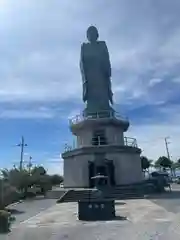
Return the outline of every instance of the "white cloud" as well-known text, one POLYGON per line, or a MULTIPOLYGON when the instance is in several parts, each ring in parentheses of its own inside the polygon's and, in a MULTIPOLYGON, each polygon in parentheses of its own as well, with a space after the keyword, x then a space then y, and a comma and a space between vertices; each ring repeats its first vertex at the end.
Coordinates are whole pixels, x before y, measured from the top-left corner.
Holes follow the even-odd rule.
POLYGON ((152 87, 159 83, 160 83, 164 80, 159 78, 158 78, 154 78, 150 80, 149 83, 149 87, 152 87))
POLYGON ((153 124, 155 125, 150 124, 138 126, 133 126, 130 134, 136 136, 138 143, 139 147, 143 150, 142 154, 147 156, 151 159, 156 160, 158 159, 158 157, 163 155, 167 156, 164 139, 165 137, 170 136, 170 140, 171 144, 169 145, 170 153, 171 157, 172 155, 172 160, 177 160, 180 156, 179 141, 180 129, 178 125, 171 125, 170 123, 166 124, 162 124, 158 123, 160 124, 153 124))
MULTIPOLYGON (((71 0, 37 1, 20 0, 16 1, 8 0, 0 6, 0 32, 1 38, 0 53, 0 102, 19 103, 34 103, 41 102, 45 103, 56 101, 63 108, 67 108, 63 104, 67 100, 71 103, 82 98, 82 87, 79 66, 80 45, 85 40, 86 30, 89 25, 94 24, 98 27, 101 40, 106 40, 109 49, 113 72, 112 81, 115 103, 131 105, 131 109, 149 104, 156 106, 167 103, 178 95, 174 91, 177 86, 166 85, 167 79, 169 83, 179 84, 179 74, 180 52, 179 48, 180 30, 179 23, 180 19, 179 14, 180 0, 169 1, 159 0, 153 4, 149 1, 139 0, 139 5, 135 1, 117 0, 112 2, 101 0, 97 1, 85 0, 79 0, 73 5, 71 0)), ((178 124, 179 118, 175 111, 168 109, 160 109, 167 119, 166 123, 162 124, 160 120, 156 120, 156 124, 152 124, 153 120, 140 126, 133 125, 129 133, 136 136, 146 154, 153 158, 164 152, 163 140, 152 141, 160 137, 171 136, 172 142, 171 149, 173 156, 178 156, 178 139, 179 129, 178 124), (144 143, 149 140, 149 145, 144 143)), ((16 104, 10 108, 4 107, 1 111, 0 118, 56 118, 59 110, 48 108, 21 108, 16 104)), ((68 116, 76 114, 78 106, 73 111, 68 116)), ((54 163, 50 168, 54 171, 54 163)))
POLYGON ((70 112, 67 118, 69 120, 80 117, 80 113, 81 113, 80 107, 79 109, 72 109, 74 110, 70 112))
MULTIPOLYGON (((63 160, 60 155, 53 157, 55 156, 50 157, 51 153, 49 152, 45 154, 45 152, 40 152, 38 153, 43 159, 43 161, 37 161, 34 155, 33 156, 31 161, 34 167, 35 166, 42 166, 47 170, 48 174, 58 174, 63 175, 63 160), (45 155, 49 155, 48 157, 45 155)), ((25 153, 23 163, 24 167, 28 167, 27 166, 29 162, 29 157, 32 155, 29 153, 25 153)), ((19 165, 19 161, 18 160, 14 160, 13 162, 12 160, 8 166, 10 169, 14 163, 17 167, 19 165)))
POLYGON ((56 158, 53 158, 49 159, 44 163, 43 164, 43 165, 48 172, 48 174, 58 174, 63 175, 63 159, 60 158, 60 156, 56 158))
POLYGON ((180 83, 180 77, 179 77, 172 79, 172 81, 176 83, 180 83))
POLYGON ((179 146, 180 142, 179 140, 180 132, 180 128, 179 124, 180 120, 179 107, 175 107, 177 108, 163 108, 160 110, 166 114, 166 121, 160 122, 161 121, 156 121, 152 122, 152 118, 149 123, 147 122, 143 124, 131 125, 129 130, 126 134, 127 136, 131 136, 136 138, 138 143, 138 146, 143 150, 142 154, 145 155, 150 158, 150 159, 157 160, 158 157, 163 155, 167 156, 164 138, 168 136, 170 137, 169 141, 171 142, 169 145, 170 154, 172 158, 172 160, 177 160, 180 156, 180 150, 179 146))
POLYGON ((35 110, 31 109, 29 110, 21 109, 23 110, 10 109, 1 111, 0 116, 0 118, 5 119, 7 118, 12 119, 18 118, 23 119, 37 119, 39 118, 50 119, 54 117, 55 117, 55 113, 52 110, 44 108, 40 108, 35 110))
POLYGON ((111 3, 100 1, 96 2, 79 0, 74 6, 69 0, 63 1, 54 1, 50 4, 43 1, 20 1, 15 5, 9 0, 7 1, 12 4, 7 4, 6 8, 10 9, 5 13, 14 20, 6 23, 6 29, 0 28, 2 36, 2 46, 1 65, 0 97, 0 101, 63 101, 69 99, 81 97, 81 78, 79 68, 79 55, 81 42, 85 40, 85 32, 88 25, 95 24, 99 28, 101 39, 106 40, 109 48, 113 71, 118 69, 119 73, 118 77, 114 74, 112 78, 116 101, 126 101, 129 95, 134 98, 144 98, 144 94, 148 95, 148 84, 151 79, 161 79, 165 73, 170 72, 173 64, 177 63, 180 59, 179 48, 179 35, 178 22, 174 21, 178 18, 177 8, 178 4, 176 1, 168 7, 174 10, 174 15, 166 11, 167 4, 160 3, 153 7, 150 3, 145 3, 142 0, 140 5, 133 4, 123 0, 111 3), (155 73, 150 73, 151 76, 144 78, 143 74, 150 71, 155 73), (157 11, 161 5, 161 12, 157 11), (121 87, 121 92, 116 91, 121 87), (96 9, 102 9, 101 13, 96 9), (116 95, 121 94, 121 97, 116 95))

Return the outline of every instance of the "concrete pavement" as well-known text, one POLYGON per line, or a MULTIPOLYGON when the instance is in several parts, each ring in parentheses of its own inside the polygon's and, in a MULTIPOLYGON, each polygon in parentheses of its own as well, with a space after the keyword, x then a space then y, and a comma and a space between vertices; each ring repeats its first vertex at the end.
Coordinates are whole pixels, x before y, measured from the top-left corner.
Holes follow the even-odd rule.
POLYGON ((14 224, 12 232, 9 236, 8 240, 34 239, 49 239, 53 240, 66 239, 74 240, 85 239, 93 240, 94 239, 113 240, 122 239, 137 240, 163 239, 180 239, 180 230, 178 225, 180 220, 180 213, 167 212, 169 211, 147 199, 140 199, 136 200, 128 200, 125 205, 120 201, 117 202, 116 211, 117 216, 122 216, 128 219, 124 220, 120 220, 100 222, 101 221, 93 222, 83 222, 77 220, 77 205, 74 203, 65 203, 53 206, 38 215, 18 224, 14 224))
POLYGON ((41 212, 52 206, 56 204, 56 200, 51 199, 37 198, 35 199, 25 200, 25 201, 18 203, 15 205, 10 206, 9 209, 11 209, 15 210, 14 216, 16 217, 16 221, 15 223, 17 224, 33 216, 34 216, 40 212, 41 212))
MULTIPOLYGON (((77 207, 76 203, 66 203, 54 205, 54 202, 44 203, 47 209, 39 213, 41 204, 41 200, 35 202, 32 204, 36 204, 40 207, 34 206, 34 212, 37 208, 36 216, 28 215, 29 218, 24 221, 16 221, 12 228, 12 232, 7 236, 0 236, 0 240, 37 240, 59 240, 63 239, 70 240, 75 240, 84 239, 91 240, 95 239, 102 240, 119 240, 123 239, 134 240, 164 240, 171 239, 176 240, 180 239, 180 229, 179 225, 180 221, 180 192, 178 187, 172 193, 156 196, 150 199, 141 199, 121 201, 116 201, 116 215, 119 216, 124 217, 124 221, 119 219, 112 221, 83 222, 77 220, 77 207)), ((30 207, 31 203, 25 203, 24 207, 30 207)))

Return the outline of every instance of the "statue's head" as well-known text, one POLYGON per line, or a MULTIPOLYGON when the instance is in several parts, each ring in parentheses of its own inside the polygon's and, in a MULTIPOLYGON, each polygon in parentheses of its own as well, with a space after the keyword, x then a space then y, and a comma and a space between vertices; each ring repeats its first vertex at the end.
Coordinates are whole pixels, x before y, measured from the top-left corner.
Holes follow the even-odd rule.
POLYGON ((97 28, 94 26, 90 26, 87 30, 87 39, 90 40, 88 41, 92 43, 97 41, 97 40, 99 36, 99 34, 97 28))

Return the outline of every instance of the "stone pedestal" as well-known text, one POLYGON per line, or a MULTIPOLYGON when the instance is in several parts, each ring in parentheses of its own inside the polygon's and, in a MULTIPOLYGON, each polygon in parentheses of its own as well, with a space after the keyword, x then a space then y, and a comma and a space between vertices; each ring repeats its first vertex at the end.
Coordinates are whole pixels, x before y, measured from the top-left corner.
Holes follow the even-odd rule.
MULTIPOLYGON (((105 171, 100 173, 114 179, 114 185, 129 184, 137 183, 142 181, 142 176, 140 156, 141 151, 138 147, 135 139, 124 137, 124 132, 126 132, 129 126, 129 121, 118 116, 114 113, 105 115, 98 113, 85 117, 84 116, 73 119, 70 123, 71 132, 76 136, 76 146, 73 148, 67 148, 65 152, 62 155, 64 162, 64 187, 69 188, 87 188, 91 187, 90 180, 92 174, 89 167, 89 163, 93 163, 94 168, 93 171, 94 176, 100 172, 97 171, 105 171), (113 169, 102 167, 106 165, 106 161, 111 161, 112 163, 113 169)), ((113 181, 106 183, 111 185, 113 181)))
POLYGON ((78 219, 81 220, 88 221, 92 221, 105 220, 103 221, 111 220, 115 218, 115 201, 113 200, 107 200, 103 199, 101 200, 96 200, 90 201, 86 200, 80 201, 78 203, 78 219))

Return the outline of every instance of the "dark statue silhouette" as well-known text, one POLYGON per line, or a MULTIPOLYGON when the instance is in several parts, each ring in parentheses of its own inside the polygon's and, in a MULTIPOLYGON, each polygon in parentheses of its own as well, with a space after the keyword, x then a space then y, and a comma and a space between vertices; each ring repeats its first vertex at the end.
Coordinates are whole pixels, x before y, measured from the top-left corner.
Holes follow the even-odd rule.
POLYGON ((88 43, 83 43, 81 47, 81 51, 80 66, 82 76, 83 86, 83 101, 87 103, 86 112, 90 113, 106 111, 112 110, 110 103, 113 104, 111 85, 111 67, 108 50, 105 41, 98 41, 99 36, 98 31, 95 26, 90 26, 87 31, 87 35, 88 43))

